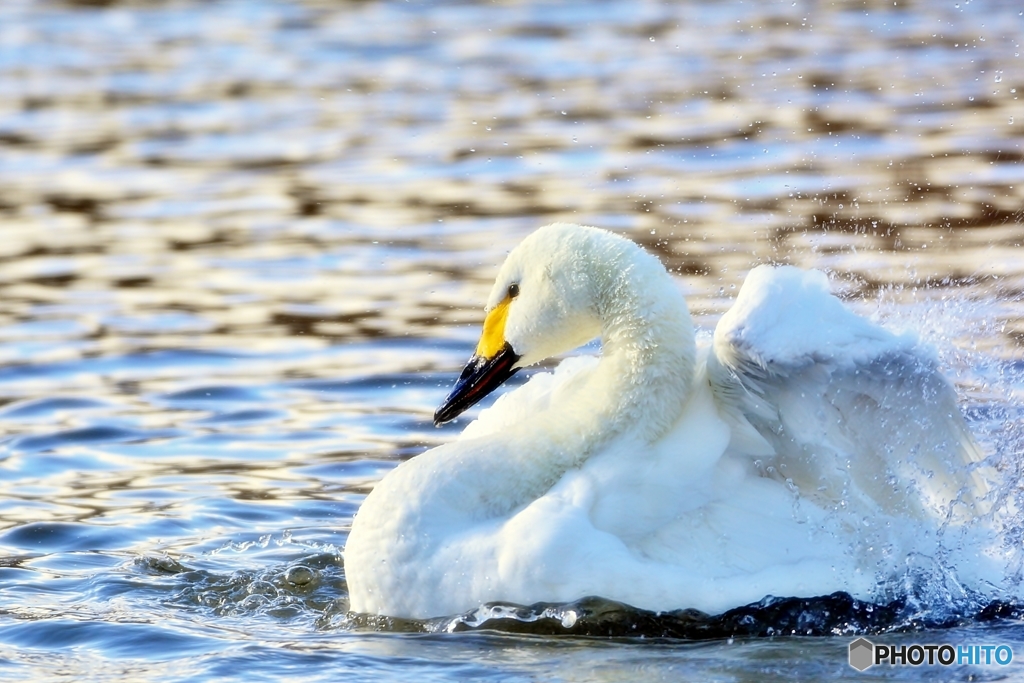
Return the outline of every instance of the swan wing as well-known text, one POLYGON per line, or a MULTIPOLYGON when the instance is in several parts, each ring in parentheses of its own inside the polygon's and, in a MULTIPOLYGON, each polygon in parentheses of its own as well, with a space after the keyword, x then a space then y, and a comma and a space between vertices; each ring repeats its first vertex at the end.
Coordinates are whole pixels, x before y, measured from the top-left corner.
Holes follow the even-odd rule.
POLYGON ((764 474, 787 482, 805 496, 835 508, 859 503, 865 509, 918 517, 926 515, 974 515, 987 488, 975 465, 982 457, 959 411, 953 386, 938 370, 936 359, 918 345, 913 335, 896 335, 853 313, 831 294, 825 274, 788 267, 760 266, 749 273, 736 301, 717 326, 708 363, 709 376, 720 410, 734 422, 736 435, 755 431, 770 448, 757 452, 764 474))

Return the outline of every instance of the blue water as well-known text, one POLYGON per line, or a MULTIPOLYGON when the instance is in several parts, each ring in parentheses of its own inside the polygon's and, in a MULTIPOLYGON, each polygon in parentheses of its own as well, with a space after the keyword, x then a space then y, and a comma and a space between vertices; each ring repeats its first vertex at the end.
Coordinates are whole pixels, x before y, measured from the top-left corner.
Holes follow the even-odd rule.
MULTIPOLYGON (((983 448, 1008 472, 1007 497, 1020 502, 1013 482, 1024 466, 1022 411, 1024 140, 1024 18, 1017 2, 994 0, 912 4, 704 3, 415 4, 400 2, 9 2, 0 4, 0 680, 326 680, 997 680, 1023 677, 1024 631, 1018 613, 945 615, 941 624, 906 608, 886 623, 840 620, 794 634, 757 610, 758 634, 690 641, 640 612, 615 612, 615 635, 598 637, 492 621, 482 630, 451 633, 470 621, 404 622, 348 613, 341 549, 361 498, 397 463, 453 437, 465 422, 434 429, 431 416, 474 346, 490 281, 508 250, 538 224, 564 219, 615 229, 646 245, 675 273, 706 336, 753 265, 774 261, 827 269, 851 305, 897 329, 913 329, 936 348, 983 448), (1009 667, 875 667, 860 675, 846 664, 846 647, 859 630, 880 643, 1010 643, 1017 657, 1009 667)), ((807 604, 800 613, 819 623, 828 609, 807 604)))

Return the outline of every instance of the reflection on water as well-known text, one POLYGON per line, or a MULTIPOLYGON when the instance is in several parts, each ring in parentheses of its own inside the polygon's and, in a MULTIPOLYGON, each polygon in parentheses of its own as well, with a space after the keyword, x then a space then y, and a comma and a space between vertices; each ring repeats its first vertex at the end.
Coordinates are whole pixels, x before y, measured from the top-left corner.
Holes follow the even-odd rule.
MULTIPOLYGON (((959 382, 974 429, 1009 468, 1019 469, 1022 323, 1024 167, 1024 18, 1017 2, 629 3, 411 5, 398 2, 12 2, 0 4, 0 615, 0 661, 19 678, 107 670, 109 679, 279 677, 300 668, 310 677, 427 675, 446 680, 468 677, 763 678, 767 670, 835 677, 845 675, 845 641, 759 641, 667 646, 469 636, 372 635, 339 626, 346 594, 338 553, 361 497, 395 462, 451 437, 458 425, 435 431, 431 413, 471 348, 490 281, 506 252, 537 224, 566 219, 616 229, 647 245, 675 272, 702 327, 713 326, 750 266, 767 261, 829 269, 854 304, 897 327, 921 330, 959 382)), ((942 635, 947 641, 996 637, 979 624, 942 635)))

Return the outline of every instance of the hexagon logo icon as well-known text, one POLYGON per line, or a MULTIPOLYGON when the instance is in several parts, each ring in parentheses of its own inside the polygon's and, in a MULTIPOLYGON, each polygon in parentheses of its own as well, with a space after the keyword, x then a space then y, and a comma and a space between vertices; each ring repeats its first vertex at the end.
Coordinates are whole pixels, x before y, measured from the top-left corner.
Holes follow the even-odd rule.
POLYGON ((850 643, 849 648, 849 662, 850 666, 861 672, 873 665, 874 653, 874 645, 869 641, 862 637, 850 643))

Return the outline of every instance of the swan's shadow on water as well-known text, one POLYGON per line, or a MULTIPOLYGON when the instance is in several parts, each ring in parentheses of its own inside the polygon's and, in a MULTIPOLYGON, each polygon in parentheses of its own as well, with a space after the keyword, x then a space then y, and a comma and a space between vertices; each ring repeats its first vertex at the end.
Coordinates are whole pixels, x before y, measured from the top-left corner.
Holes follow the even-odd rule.
POLYGON ((973 624, 1024 620, 1024 604, 1010 601, 976 602, 961 611, 924 609, 914 599, 902 598, 879 604, 858 600, 843 592, 811 598, 772 597, 713 616, 691 608, 657 613, 598 597, 589 597, 569 603, 539 603, 529 606, 492 602, 460 615, 423 620, 395 618, 349 612, 347 590, 341 558, 324 552, 291 564, 224 574, 190 568, 168 556, 148 556, 136 559, 135 566, 146 574, 171 578, 176 588, 166 602, 172 607, 205 610, 218 617, 269 617, 275 619, 308 621, 318 631, 421 633, 496 632, 521 635, 714 640, 742 637, 867 635, 953 628, 973 624))
POLYGON ((810 598, 780 598, 769 596, 756 603, 732 609, 719 615, 710 615, 693 609, 653 612, 597 597, 590 597, 566 604, 538 604, 527 607, 492 602, 464 615, 424 622, 428 630, 452 632, 494 630, 516 634, 659 638, 686 640, 712 640, 745 637, 859 635, 952 628, 972 623, 1024 619, 1024 605, 994 600, 970 614, 951 615, 922 612, 905 598, 885 604, 876 604, 855 599, 845 592, 837 592, 830 595, 810 598))

